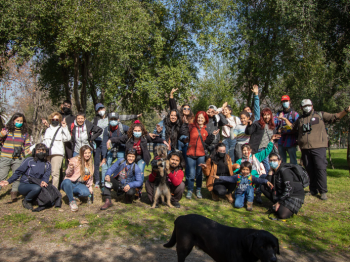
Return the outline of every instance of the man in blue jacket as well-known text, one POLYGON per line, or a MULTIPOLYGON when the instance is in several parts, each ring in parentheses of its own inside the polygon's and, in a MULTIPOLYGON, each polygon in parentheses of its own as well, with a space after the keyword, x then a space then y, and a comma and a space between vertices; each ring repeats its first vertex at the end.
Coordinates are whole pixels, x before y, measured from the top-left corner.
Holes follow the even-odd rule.
POLYGON ((105 179, 105 187, 102 195, 106 197, 105 204, 101 208, 101 210, 105 210, 112 206, 111 199, 111 189, 114 189, 117 193, 117 195, 125 194, 126 203, 128 204, 132 203, 133 199, 132 199, 136 192, 136 188, 140 188, 143 183, 141 174, 141 170, 135 162, 136 156, 136 149, 130 149, 126 154, 126 158, 121 158, 109 168, 106 174, 105 179))

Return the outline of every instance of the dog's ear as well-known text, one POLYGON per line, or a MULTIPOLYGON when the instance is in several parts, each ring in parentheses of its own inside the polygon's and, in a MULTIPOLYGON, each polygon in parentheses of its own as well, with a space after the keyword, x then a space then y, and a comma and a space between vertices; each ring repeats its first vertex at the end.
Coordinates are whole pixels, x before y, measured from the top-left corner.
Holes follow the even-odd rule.
POLYGON ((244 245, 249 251, 249 253, 251 253, 253 249, 254 244, 257 234, 258 233, 253 233, 251 234, 250 234, 244 238, 244 245))
POLYGON ((279 246, 279 242, 278 237, 277 239, 274 235, 274 242, 276 243, 274 243, 277 249, 277 252, 275 252, 279 255, 280 255, 279 246))

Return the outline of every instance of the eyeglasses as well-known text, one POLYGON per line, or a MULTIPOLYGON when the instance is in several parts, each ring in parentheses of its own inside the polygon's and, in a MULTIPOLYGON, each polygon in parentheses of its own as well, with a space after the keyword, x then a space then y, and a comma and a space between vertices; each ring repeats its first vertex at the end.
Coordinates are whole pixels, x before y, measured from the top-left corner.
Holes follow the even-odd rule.
POLYGON ((191 109, 189 108, 183 108, 183 110, 189 111, 191 109))
POLYGON ((51 120, 55 121, 59 121, 59 118, 54 118, 51 120))

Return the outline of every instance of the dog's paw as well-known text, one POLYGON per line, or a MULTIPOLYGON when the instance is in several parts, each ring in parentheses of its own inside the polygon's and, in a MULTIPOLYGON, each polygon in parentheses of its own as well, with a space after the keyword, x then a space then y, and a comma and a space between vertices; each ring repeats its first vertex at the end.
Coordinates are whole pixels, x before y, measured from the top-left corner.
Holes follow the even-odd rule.
POLYGON ((158 161, 157 164, 158 167, 163 167, 163 161, 158 161))

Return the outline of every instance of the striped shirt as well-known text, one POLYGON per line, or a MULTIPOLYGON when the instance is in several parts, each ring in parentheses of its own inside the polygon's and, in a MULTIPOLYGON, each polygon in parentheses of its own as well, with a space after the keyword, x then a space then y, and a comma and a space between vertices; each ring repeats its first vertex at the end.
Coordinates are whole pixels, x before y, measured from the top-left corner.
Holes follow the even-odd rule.
POLYGON ((235 139, 236 140, 238 144, 242 144, 249 143, 250 137, 250 135, 248 135, 245 133, 246 125, 240 124, 239 124, 232 130, 231 131, 231 139, 235 139))
MULTIPOLYGON (((27 134, 26 134, 22 136, 20 129, 16 129, 13 133, 8 133, 1 149, 1 157, 5 157, 13 159, 12 158, 12 156, 14 151, 14 147, 22 147, 22 152, 26 152, 30 147, 29 135, 27 134)), ((1 134, 0 132, 0 138, 5 138, 1 134)))

